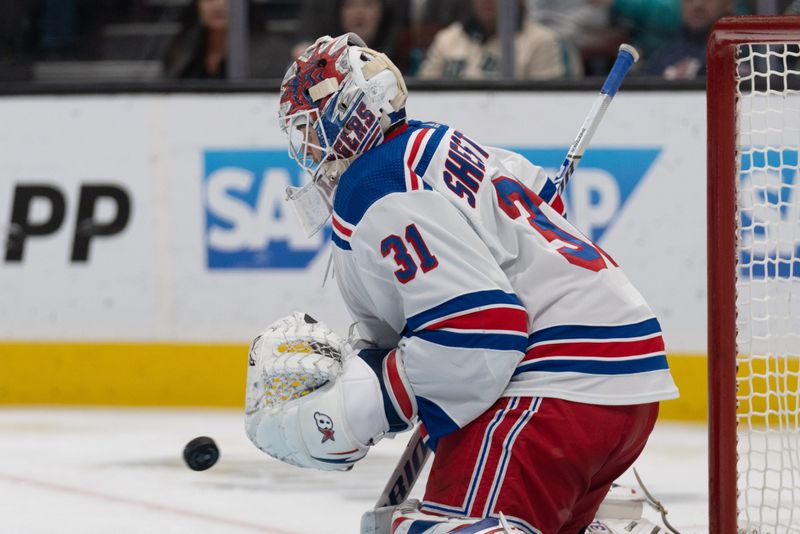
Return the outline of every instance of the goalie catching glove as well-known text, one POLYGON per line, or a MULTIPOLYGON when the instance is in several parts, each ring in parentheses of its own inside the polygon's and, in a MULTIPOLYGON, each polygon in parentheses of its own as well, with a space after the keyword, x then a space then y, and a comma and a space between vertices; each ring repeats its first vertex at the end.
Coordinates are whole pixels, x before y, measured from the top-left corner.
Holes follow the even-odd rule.
POLYGON ((324 325, 305 314, 296 312, 271 324, 252 341, 248 359, 247 391, 245 414, 247 435, 257 447, 271 456, 293 465, 328 470, 346 470, 367 454, 369 446, 378 441, 390 429, 382 408, 380 384, 374 372, 355 352, 348 343, 324 325))

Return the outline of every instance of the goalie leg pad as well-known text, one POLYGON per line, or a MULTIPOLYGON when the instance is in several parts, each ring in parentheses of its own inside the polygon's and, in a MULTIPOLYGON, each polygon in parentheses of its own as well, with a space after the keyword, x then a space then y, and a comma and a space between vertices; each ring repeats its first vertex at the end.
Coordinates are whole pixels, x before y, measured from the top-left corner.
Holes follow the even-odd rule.
POLYGON ((294 465, 325 470, 346 470, 367 454, 368 449, 388 428, 383 412, 380 387, 374 373, 359 357, 348 357, 343 363, 341 375, 310 393, 277 406, 264 407, 248 417, 247 432, 251 440, 259 449, 276 458, 294 465))
POLYGON ((525 531, 521 530, 510 524, 501 513, 500 517, 478 518, 459 518, 430 515, 419 511, 419 502, 412 499, 396 507, 392 515, 391 528, 384 531, 378 530, 371 531, 363 529, 363 520, 362 524, 362 534, 369 532, 400 534, 447 534, 451 533, 468 534, 529 534, 525 531))
POLYGON ((666 530, 643 518, 637 519, 609 519, 597 520, 590 524, 585 530, 585 534, 668 534, 666 530))
POLYGON ((595 514, 595 518, 600 519, 641 519, 644 505, 646 501, 644 495, 634 488, 620 485, 615 483, 611 487, 605 497, 600 506, 595 514))

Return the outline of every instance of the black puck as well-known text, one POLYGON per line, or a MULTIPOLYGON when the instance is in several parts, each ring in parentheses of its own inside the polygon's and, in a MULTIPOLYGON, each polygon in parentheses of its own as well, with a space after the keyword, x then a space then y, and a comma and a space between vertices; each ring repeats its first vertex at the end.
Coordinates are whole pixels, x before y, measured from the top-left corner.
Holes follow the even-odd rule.
POLYGON ((201 471, 206 470, 213 466, 217 461, 219 457, 219 450, 216 444, 212 438, 206 436, 202 436, 193 439, 186 444, 183 453, 183 457, 188 467, 196 471, 201 471))

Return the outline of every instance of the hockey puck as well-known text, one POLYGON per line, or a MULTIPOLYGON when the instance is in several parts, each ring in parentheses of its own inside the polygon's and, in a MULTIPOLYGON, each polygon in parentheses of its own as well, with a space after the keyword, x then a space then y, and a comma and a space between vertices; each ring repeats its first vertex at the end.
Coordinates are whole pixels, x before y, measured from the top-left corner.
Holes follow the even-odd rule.
POLYGON ((189 468, 196 471, 201 471, 206 470, 213 466, 217 461, 219 457, 219 450, 216 444, 212 438, 206 436, 202 436, 193 439, 187 443, 183 451, 183 458, 189 468))

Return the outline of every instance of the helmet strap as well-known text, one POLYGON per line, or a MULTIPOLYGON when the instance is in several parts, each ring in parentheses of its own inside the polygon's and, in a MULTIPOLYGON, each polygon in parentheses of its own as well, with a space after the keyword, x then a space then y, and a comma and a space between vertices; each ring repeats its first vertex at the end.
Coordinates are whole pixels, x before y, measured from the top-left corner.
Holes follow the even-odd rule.
POLYGON ((328 78, 309 88, 309 94, 314 102, 318 101, 332 94, 337 91, 339 87, 339 81, 335 78, 328 78))

